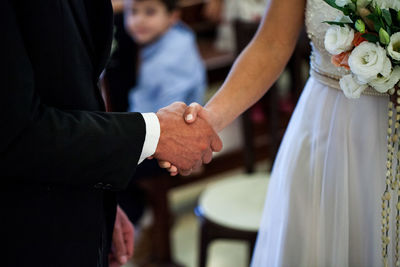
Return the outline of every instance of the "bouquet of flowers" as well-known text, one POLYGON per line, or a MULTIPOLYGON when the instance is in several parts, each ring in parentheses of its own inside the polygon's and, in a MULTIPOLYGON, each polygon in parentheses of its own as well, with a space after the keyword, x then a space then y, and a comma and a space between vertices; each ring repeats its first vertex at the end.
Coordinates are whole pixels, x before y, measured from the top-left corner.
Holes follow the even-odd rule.
POLYGON ((323 0, 329 5, 341 11, 343 15, 334 21, 324 21, 331 25, 326 33, 324 42, 326 50, 332 55, 331 61, 335 66, 347 68, 351 73, 340 78, 340 86, 347 98, 359 98, 362 92, 369 86, 381 93, 394 93, 394 87, 399 84, 400 78, 400 0, 323 0))

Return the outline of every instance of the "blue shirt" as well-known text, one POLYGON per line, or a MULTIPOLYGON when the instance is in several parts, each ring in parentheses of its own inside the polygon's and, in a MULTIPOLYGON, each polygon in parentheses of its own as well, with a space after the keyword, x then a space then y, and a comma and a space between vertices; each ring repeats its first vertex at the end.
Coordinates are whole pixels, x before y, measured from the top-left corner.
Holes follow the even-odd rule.
POLYGON ((140 66, 138 74, 137 84, 129 93, 129 111, 140 112, 156 112, 160 109, 176 101, 181 101, 187 104, 194 102, 202 103, 203 101, 206 82, 205 68, 198 51, 195 37, 192 31, 182 23, 178 23, 173 26, 162 36, 156 41, 142 48, 140 55, 140 66))

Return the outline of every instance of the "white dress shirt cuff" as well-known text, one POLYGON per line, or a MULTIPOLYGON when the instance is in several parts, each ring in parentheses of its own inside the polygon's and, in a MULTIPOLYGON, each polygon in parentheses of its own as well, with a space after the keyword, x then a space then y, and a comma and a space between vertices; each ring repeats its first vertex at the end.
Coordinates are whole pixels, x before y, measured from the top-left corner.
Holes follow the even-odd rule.
POLYGON ((146 126, 146 132, 145 139, 141 155, 138 164, 139 164, 148 157, 153 155, 155 153, 158 143, 160 136, 160 124, 158 118, 155 113, 142 113, 146 126))

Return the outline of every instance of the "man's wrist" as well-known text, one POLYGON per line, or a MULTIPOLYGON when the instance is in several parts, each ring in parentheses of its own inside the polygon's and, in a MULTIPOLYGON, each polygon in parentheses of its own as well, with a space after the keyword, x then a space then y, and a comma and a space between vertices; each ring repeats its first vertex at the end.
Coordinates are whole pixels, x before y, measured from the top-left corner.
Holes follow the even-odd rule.
POLYGON ((154 155, 155 152, 157 147, 160 136, 160 125, 159 120, 156 114, 154 113, 142 113, 143 118, 145 122, 146 128, 146 133, 142 151, 138 164, 139 164, 145 159, 150 156, 154 155))

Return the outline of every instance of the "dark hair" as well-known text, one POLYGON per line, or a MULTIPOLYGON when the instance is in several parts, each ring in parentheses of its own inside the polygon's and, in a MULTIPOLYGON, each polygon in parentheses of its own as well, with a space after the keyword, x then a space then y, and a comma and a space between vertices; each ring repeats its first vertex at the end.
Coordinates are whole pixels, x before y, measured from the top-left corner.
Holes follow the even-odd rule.
MULTIPOLYGON (((168 11, 170 12, 178 8, 178 0, 156 0, 158 1, 165 5, 168 11)), ((146 1, 144 0, 135 0, 138 1, 146 1)))
POLYGON ((160 1, 164 4, 166 5, 168 11, 172 11, 176 9, 177 9, 177 0, 158 0, 160 1))

